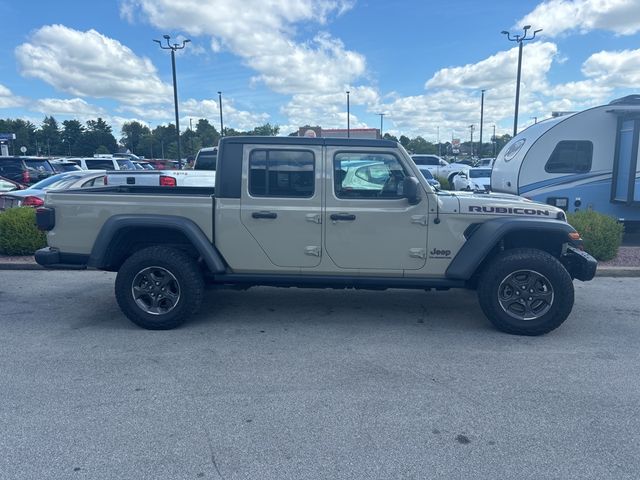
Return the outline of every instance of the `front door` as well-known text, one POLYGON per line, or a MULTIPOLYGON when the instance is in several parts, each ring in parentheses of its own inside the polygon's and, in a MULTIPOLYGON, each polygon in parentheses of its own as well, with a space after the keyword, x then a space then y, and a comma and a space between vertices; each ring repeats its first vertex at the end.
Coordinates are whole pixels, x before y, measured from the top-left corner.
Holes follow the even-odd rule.
POLYGON ((322 252, 321 243, 322 235, 321 212, 322 185, 321 180, 322 164, 322 146, 288 148, 284 147, 275 148, 268 146, 256 146, 246 153, 248 160, 244 162, 243 183, 241 202, 241 222, 262 249, 273 265, 280 267, 295 267, 308 268, 316 266, 320 263, 322 252))
POLYGON ((338 267, 347 269, 370 270, 393 270, 398 271, 419 269, 425 265, 427 253, 427 216, 428 210, 426 194, 418 205, 410 205, 403 193, 403 183, 409 172, 400 159, 392 150, 388 152, 347 149, 341 147, 327 148, 326 165, 327 177, 325 185, 326 195, 326 208, 324 213, 326 253, 338 267))

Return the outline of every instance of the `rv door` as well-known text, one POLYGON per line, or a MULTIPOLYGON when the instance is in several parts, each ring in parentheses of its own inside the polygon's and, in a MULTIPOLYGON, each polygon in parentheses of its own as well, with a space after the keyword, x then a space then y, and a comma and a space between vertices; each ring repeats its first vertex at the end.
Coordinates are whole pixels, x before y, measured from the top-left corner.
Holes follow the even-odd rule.
POLYGON ((640 119, 636 118, 626 118, 622 117, 618 119, 618 126, 615 157, 613 173, 611 201, 615 203, 635 204, 640 204, 640 180, 636 179, 637 175, 638 159, 638 148, 640 125, 640 119))

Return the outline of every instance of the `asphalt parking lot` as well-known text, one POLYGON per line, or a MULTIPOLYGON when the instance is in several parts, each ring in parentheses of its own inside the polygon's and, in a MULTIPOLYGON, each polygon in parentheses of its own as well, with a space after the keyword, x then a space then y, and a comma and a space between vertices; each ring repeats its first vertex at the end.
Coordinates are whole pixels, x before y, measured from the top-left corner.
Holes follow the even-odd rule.
POLYGON ((473 292, 343 291, 258 288, 247 291, 210 291, 202 313, 181 329, 164 332, 147 332, 134 326, 120 313, 113 296, 113 274, 98 272, 0 271, 0 399, 0 479, 90 478, 95 479, 261 479, 532 478, 637 478, 640 467, 640 383, 638 379, 640 328, 638 278, 598 278, 586 284, 576 283, 576 307, 567 322, 552 334, 535 338, 510 336, 495 331, 482 316, 473 292))

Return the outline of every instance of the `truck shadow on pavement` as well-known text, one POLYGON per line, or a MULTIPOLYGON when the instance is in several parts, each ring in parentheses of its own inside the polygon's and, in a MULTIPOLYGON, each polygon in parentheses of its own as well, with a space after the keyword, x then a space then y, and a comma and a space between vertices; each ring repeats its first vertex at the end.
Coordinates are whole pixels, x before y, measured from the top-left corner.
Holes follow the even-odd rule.
POLYGON ((245 291, 222 289, 208 290, 199 313, 187 322, 183 328, 195 325, 201 326, 210 322, 231 322, 235 324, 254 325, 273 322, 312 325, 332 324, 375 325, 388 324, 423 325, 428 327, 467 330, 491 330, 491 326, 480 309, 475 292, 463 290, 440 291, 404 290, 393 289, 380 291, 256 287, 245 291))

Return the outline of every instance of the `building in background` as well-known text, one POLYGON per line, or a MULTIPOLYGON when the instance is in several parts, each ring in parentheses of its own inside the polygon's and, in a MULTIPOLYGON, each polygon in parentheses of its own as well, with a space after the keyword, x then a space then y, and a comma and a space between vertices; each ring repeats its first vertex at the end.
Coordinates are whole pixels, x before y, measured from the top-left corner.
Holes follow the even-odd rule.
POLYGON ((349 131, 346 129, 324 129, 319 126, 312 127, 308 126, 300 127, 298 131, 298 136, 317 137, 347 138, 349 135, 351 138, 372 139, 381 139, 380 130, 376 128, 370 128, 350 129, 349 131))

